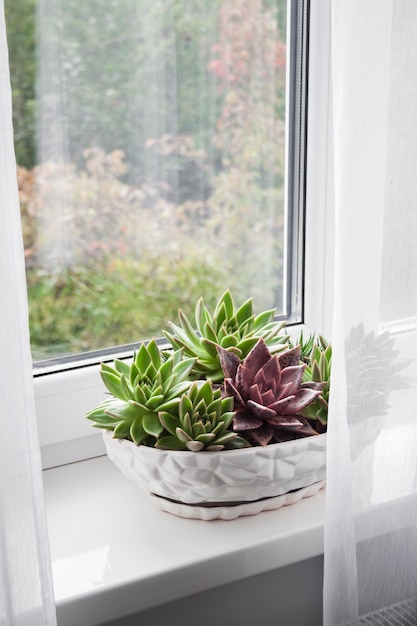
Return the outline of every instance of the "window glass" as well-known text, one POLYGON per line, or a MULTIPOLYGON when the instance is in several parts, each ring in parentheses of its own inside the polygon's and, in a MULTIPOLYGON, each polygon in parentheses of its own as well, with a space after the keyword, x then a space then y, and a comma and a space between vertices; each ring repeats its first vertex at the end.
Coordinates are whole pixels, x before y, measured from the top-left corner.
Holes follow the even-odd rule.
POLYGON ((252 295, 256 310, 277 307, 277 314, 288 317, 287 278, 293 253, 288 245, 289 220, 286 211, 288 176, 287 9, 285 0, 5 0, 13 92, 15 139, 27 274, 33 360, 94 350, 159 336, 168 319, 176 320, 178 306, 190 315, 200 294, 209 308, 228 287, 238 305, 252 295))

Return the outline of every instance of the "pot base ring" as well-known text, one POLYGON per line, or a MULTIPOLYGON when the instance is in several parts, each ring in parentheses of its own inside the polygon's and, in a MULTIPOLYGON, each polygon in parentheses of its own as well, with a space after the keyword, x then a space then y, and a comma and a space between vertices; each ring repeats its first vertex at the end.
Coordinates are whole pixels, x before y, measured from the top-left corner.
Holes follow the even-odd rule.
POLYGON ((302 488, 277 496, 249 502, 231 502, 218 504, 214 502, 207 503, 187 504, 173 500, 154 494, 150 494, 151 501, 159 508, 164 511, 180 517, 192 519, 198 519, 208 521, 219 519, 228 521, 243 516, 254 515, 263 511, 275 510, 292 504, 300 500, 305 497, 310 497, 316 494, 320 490, 326 486, 324 480, 302 488))

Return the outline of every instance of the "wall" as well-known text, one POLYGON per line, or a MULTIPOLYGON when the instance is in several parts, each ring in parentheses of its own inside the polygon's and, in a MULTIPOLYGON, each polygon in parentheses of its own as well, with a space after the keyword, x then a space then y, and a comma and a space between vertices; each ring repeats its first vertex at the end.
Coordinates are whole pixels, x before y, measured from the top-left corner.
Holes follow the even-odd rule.
POLYGON ((323 557, 321 556, 230 584, 159 606, 137 614, 107 623, 105 626, 214 626, 298 626, 322 626, 322 603, 323 557))

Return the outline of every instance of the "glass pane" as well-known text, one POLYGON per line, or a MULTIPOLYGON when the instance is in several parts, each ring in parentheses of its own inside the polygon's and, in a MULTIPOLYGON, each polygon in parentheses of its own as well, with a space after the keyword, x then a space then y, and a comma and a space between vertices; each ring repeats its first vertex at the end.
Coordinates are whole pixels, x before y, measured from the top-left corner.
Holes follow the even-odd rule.
POLYGON ((285 238, 286 36, 286 0, 48 0, 5 0, 13 87, 16 148, 26 256, 33 360, 129 343, 159 335, 169 319, 176 320, 178 307, 190 314, 201 294, 209 309, 227 287, 238 305, 252 295, 256 311, 274 307, 283 315, 285 238))

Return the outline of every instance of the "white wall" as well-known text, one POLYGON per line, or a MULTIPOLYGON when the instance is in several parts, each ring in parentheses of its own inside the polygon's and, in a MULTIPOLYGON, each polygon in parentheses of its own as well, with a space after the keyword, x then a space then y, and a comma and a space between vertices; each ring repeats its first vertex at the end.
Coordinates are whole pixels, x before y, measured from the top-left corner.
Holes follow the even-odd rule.
POLYGON ((107 623, 105 626, 261 626, 322 626, 322 603, 323 557, 320 556, 218 588, 179 600, 118 620, 107 623))

